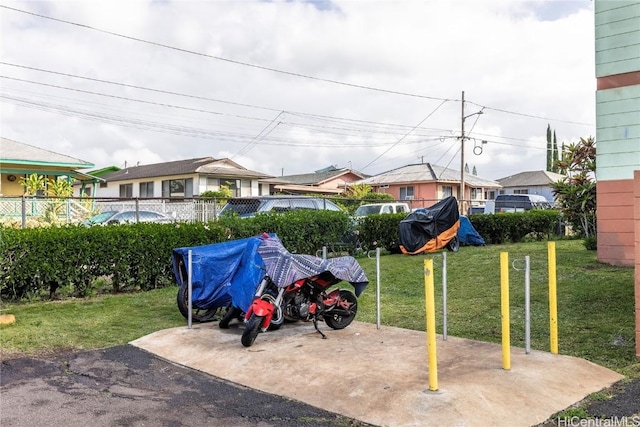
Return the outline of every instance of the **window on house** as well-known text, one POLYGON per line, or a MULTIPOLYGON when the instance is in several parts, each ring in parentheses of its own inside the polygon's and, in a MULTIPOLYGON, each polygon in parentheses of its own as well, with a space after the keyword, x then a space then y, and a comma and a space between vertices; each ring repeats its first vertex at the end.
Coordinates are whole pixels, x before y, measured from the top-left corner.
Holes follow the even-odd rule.
POLYGON ((108 187, 108 183, 106 182, 100 182, 99 187, 100 188, 106 188, 108 187))
POLYGON ((139 184, 139 197, 153 197, 154 195, 154 189, 153 182, 143 182, 139 184))
POLYGON ((414 187, 412 186, 408 186, 406 187, 400 187, 400 200, 413 200, 414 198, 414 187))
POLYGON ((471 199, 476 199, 474 200, 482 199, 483 192, 482 189, 475 188, 471 188, 471 199))
POLYGON ((131 184, 120 184, 119 189, 119 197, 122 198, 132 198, 133 196, 133 184, 129 183, 131 184))
POLYGON ((193 197, 193 178, 188 178, 186 179, 182 179, 166 180, 162 181, 162 197, 168 198, 179 197, 193 197))
POLYGON ((444 198, 449 197, 453 195, 453 190, 452 186, 442 186, 442 198, 444 198))
POLYGON ((485 191, 484 196, 485 200, 494 200, 496 196, 496 192, 495 190, 491 190, 489 191, 485 191))
POLYGON ((528 189, 515 189, 513 194, 529 194, 529 193, 528 189))

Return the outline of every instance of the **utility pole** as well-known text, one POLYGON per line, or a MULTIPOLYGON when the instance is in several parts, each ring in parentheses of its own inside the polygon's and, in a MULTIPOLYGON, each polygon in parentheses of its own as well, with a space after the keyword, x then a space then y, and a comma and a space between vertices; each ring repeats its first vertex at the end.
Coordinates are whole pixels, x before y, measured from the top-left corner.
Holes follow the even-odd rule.
POLYGON ((465 205, 465 141, 467 138, 465 135, 465 120, 469 117, 483 114, 484 107, 479 111, 465 116, 465 102, 464 91, 462 91, 461 116, 461 161, 460 172, 461 176, 460 181, 460 197, 459 202, 460 214, 466 214, 465 205))
POLYGON ((464 127, 466 116, 465 118, 464 112, 465 102, 464 91, 462 91, 461 114, 461 162, 460 171, 461 175, 460 182, 460 206, 459 204, 460 214, 465 214, 464 206, 465 184, 465 173, 464 169, 465 163, 465 127, 464 127))

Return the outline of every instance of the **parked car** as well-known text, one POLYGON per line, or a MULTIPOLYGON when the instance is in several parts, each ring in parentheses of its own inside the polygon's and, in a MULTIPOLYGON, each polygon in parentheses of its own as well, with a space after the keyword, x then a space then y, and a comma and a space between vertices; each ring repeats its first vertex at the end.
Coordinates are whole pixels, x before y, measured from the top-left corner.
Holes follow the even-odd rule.
POLYGON ((340 207, 333 202, 327 199, 302 196, 257 196, 253 197, 246 197, 230 198, 220 212, 220 215, 238 214, 241 217, 250 217, 261 212, 284 212, 301 209, 343 211, 340 207))
POLYGON ((531 194, 501 194, 496 197, 494 205, 494 213, 515 212, 522 212, 534 209, 551 209, 552 205, 544 196, 531 194))
POLYGON ((389 202, 387 203, 379 203, 365 204, 358 207, 354 214, 355 218, 362 217, 377 214, 385 214, 404 213, 409 214, 411 210, 408 204, 404 203, 389 202))
POLYGON ((143 222, 166 223, 176 221, 173 217, 159 212, 142 210, 136 212, 136 210, 126 210, 114 211, 105 211, 90 218, 83 222, 84 225, 89 226, 117 224, 143 222))

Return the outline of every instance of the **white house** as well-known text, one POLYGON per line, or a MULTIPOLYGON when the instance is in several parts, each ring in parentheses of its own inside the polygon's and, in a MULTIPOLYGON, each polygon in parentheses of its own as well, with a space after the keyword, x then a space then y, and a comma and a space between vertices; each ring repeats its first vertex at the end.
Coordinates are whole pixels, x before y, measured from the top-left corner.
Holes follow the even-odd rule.
POLYGON ((211 157, 205 157, 153 164, 130 166, 100 176, 101 182, 76 182, 74 189, 74 195, 78 196, 82 195, 99 198, 117 197, 124 198, 187 198, 196 197, 207 191, 218 191, 222 185, 231 189, 232 196, 249 196, 269 194, 269 184, 259 184, 260 179, 272 177, 263 173, 249 170, 234 162, 229 159, 215 159, 211 157))

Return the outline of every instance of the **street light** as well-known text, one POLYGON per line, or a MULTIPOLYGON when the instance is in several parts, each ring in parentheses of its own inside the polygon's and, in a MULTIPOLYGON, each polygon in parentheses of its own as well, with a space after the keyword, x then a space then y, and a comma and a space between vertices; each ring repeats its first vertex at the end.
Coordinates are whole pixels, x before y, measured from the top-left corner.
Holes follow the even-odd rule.
POLYGON ((465 192, 465 137, 465 129, 464 125, 467 118, 475 115, 479 115, 483 114, 483 109, 477 112, 466 116, 464 114, 464 106, 465 102, 464 95, 464 91, 462 91, 461 122, 461 166, 460 171, 461 175, 460 184, 460 214, 465 214, 464 202, 465 192))

